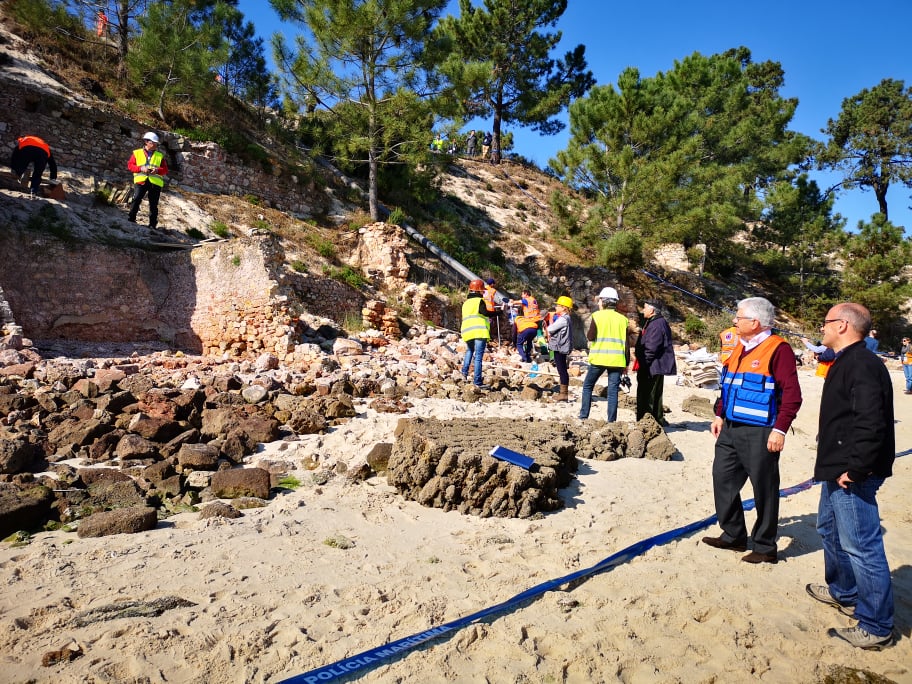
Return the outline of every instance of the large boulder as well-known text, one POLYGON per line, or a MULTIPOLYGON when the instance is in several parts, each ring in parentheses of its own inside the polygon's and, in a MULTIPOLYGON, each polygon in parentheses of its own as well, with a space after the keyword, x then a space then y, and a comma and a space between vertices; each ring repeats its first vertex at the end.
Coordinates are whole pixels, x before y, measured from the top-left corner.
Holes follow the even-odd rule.
POLYGON ((108 536, 113 534, 134 533, 151 530, 157 526, 157 514, 155 509, 148 507, 132 507, 97 513, 82 520, 78 526, 77 533, 80 538, 108 536))
POLYGON ((4 538, 19 530, 29 530, 37 528, 50 516, 54 499, 53 492, 47 487, 36 484, 19 485, 10 483, 0 483, 0 538, 4 538))
POLYGON ((210 483, 211 490, 215 497, 233 499, 243 497, 253 497, 261 499, 268 499, 270 491, 270 475, 266 470, 259 468, 239 468, 218 471, 213 473, 210 483))
POLYGON ((40 450, 26 438, 20 435, 14 435, 0 430, 0 474, 14 474, 29 471, 36 458, 40 454, 40 450))

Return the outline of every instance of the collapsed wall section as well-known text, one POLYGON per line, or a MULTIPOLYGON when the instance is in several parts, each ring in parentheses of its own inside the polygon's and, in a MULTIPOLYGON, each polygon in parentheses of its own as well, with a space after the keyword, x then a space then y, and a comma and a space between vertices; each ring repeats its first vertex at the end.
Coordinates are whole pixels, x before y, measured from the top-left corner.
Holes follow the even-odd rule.
POLYGON ((273 236, 260 236, 201 246, 194 250, 174 252, 150 252, 139 249, 64 242, 50 235, 9 230, 0 232, 0 250, 5 262, 0 272, 0 283, 10 310, 26 336, 35 339, 68 339, 90 341, 161 341, 183 350, 204 355, 242 357, 269 351, 284 361, 295 360, 295 328, 289 300, 280 283, 284 254, 273 236))

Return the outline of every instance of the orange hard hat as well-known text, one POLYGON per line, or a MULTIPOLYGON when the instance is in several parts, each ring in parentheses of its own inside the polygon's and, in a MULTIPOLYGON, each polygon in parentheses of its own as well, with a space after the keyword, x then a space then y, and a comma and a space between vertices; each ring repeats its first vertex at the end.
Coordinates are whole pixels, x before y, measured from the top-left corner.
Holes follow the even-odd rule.
POLYGON ((470 281, 468 288, 470 292, 476 292, 483 293, 485 289, 484 282, 480 279, 477 278, 470 281))

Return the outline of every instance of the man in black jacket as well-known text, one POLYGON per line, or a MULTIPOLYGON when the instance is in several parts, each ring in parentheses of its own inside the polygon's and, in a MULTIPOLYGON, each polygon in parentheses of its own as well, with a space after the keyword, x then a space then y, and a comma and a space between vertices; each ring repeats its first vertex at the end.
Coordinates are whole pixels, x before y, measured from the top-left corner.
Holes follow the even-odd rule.
POLYGON ((817 528, 822 537, 826 585, 808 584, 806 590, 813 598, 834 607, 858 620, 855 627, 828 630, 829 635, 840 638, 859 648, 877 650, 893 645, 894 603, 890 572, 884 549, 876 492, 891 473, 895 454, 895 439, 892 383, 882 360, 866 348, 864 340, 871 327, 871 315, 865 307, 854 303, 842 303, 831 308, 822 326, 822 343, 836 352, 836 358, 827 375, 821 399, 815 479, 822 483, 817 528))

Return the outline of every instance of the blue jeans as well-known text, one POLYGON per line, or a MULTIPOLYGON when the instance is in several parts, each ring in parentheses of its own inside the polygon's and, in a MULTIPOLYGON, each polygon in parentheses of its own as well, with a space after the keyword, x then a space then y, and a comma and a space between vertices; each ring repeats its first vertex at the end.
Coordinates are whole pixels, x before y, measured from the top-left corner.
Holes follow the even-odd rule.
POLYGON ((487 341, 483 338, 467 341, 467 348, 462 368, 462 374, 467 377, 469 369, 472 364, 473 356, 474 358, 474 374, 473 381, 475 385, 482 385, 482 363, 487 341))
POLYGON ((906 384, 905 389, 907 391, 912 391, 912 364, 903 364, 903 370, 906 384))
POLYGON ((531 362, 534 343, 538 330, 535 328, 528 328, 518 333, 516 340, 516 346, 522 362, 531 362))
POLYGON ((825 580, 834 599, 845 605, 855 605, 855 616, 861 628, 874 636, 886 636, 891 634, 894 624, 894 601, 890 572, 884 550, 879 512, 875 494, 885 479, 873 477, 862 482, 849 484, 848 489, 843 489, 834 481, 822 481, 817 526, 823 541, 825 580))
POLYGON ((583 385, 579 419, 587 419, 589 415, 593 390, 596 383, 603 373, 608 372, 607 413, 607 422, 613 422, 617 420, 618 394, 620 381, 623 369, 598 366, 590 364, 583 385))

